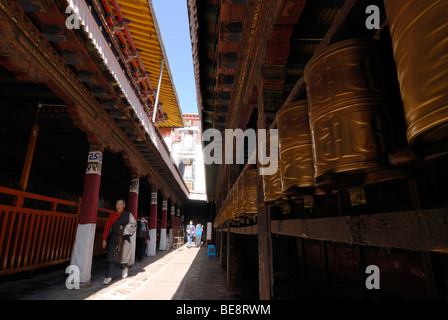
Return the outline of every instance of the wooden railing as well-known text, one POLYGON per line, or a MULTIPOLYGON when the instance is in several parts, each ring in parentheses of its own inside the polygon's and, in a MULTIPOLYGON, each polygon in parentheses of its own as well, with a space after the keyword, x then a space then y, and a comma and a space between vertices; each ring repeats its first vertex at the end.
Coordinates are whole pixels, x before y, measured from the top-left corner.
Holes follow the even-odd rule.
MULTIPOLYGON (((76 234, 78 222, 80 203, 48 197, 7 188, 0 186, 0 276, 25 271, 36 269, 70 261, 76 234)), ((97 217, 93 255, 98 255, 106 252, 101 245, 101 239, 107 219, 106 217, 97 217)), ((99 209, 99 214, 104 215, 113 212, 113 210, 99 209)))

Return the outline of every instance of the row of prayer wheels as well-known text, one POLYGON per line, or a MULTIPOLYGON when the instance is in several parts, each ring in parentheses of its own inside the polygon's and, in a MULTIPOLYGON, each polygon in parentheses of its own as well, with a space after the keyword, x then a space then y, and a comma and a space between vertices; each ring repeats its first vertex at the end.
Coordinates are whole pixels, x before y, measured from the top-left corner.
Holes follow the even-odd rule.
POLYGON ((251 217, 256 215, 258 206, 257 195, 257 174, 256 169, 246 169, 248 170, 243 170, 233 185, 230 191, 222 204, 221 209, 215 221, 215 225, 220 225, 225 221, 230 219, 233 220, 238 220, 243 217, 251 217))
MULTIPOLYGON (((275 174, 263 176, 264 203, 269 203, 285 197, 294 192, 306 192, 316 187, 316 183, 325 175, 363 173, 376 171, 389 166, 388 153, 394 150, 397 139, 397 121, 405 121, 407 126, 406 137, 408 146, 418 148, 425 145, 433 145, 448 138, 448 33, 448 0, 419 0, 405 1, 385 0, 385 7, 391 35, 393 58, 379 40, 367 39, 352 39, 335 43, 313 56, 306 66, 304 76, 308 98, 285 105, 277 112, 276 119, 278 131, 278 169, 275 174), (404 113, 404 119, 396 119, 397 107, 404 113), (402 104, 393 97, 401 96, 402 104), (395 61, 396 69, 389 63, 395 61), (400 93, 394 84, 398 82, 400 93)), ((225 216, 235 218, 241 214, 238 190, 231 194, 232 204, 223 205, 224 210, 231 210, 225 216)), ((238 189, 240 185, 236 182, 233 188, 238 189)))
POLYGON ((415 147, 435 143, 448 137, 448 37, 448 26, 445 21, 448 14, 448 1, 403 1, 385 0, 385 6, 390 28, 394 57, 389 57, 388 51, 378 40, 364 39, 352 39, 339 42, 329 46, 314 56, 308 63, 304 71, 304 77, 307 90, 307 99, 284 105, 277 113, 279 165, 276 174, 263 177, 264 202, 271 203, 286 197, 293 192, 307 194, 325 175, 338 174, 367 173, 388 167, 388 153, 394 149, 397 140, 396 121, 406 121, 407 129, 406 135, 408 146, 415 147), (393 83, 398 78, 402 104, 393 98, 399 95, 393 83), (405 119, 399 119, 395 117, 397 108, 403 108, 405 119), (390 58, 395 60, 396 70, 389 65, 390 58))

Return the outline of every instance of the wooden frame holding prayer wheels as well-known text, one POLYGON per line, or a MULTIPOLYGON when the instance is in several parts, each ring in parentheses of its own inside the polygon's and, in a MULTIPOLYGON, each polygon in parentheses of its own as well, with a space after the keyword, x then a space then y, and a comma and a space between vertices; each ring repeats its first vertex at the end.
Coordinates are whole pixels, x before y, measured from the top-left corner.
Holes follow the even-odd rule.
POLYGON ((448 2, 444 0, 421 0, 395 1, 385 0, 385 7, 392 40, 394 57, 396 62, 398 77, 406 121, 408 126, 407 138, 410 145, 435 142, 448 137, 448 49, 447 45, 448 31, 447 21, 448 11, 448 2))
POLYGON ((319 185, 321 176, 337 173, 361 173, 380 169, 388 165, 387 158, 387 151, 394 139, 389 110, 395 108, 392 89, 394 87, 386 67, 387 63, 387 58, 378 41, 366 39, 350 39, 329 46, 310 60, 305 69, 304 74, 307 90, 311 133, 313 142, 313 150, 316 184, 319 185))
POLYGON ((279 142, 279 162, 281 173, 282 192, 286 194, 290 193, 298 188, 309 188, 314 186, 314 171, 311 132, 309 124, 308 107, 307 100, 300 100, 283 106, 277 113, 277 122, 279 142))

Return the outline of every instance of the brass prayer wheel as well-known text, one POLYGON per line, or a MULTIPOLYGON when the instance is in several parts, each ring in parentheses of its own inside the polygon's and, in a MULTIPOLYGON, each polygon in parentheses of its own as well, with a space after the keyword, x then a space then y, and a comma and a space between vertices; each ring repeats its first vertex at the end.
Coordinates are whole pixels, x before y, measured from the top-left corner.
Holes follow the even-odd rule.
POLYGON ((278 168, 275 174, 263 176, 264 203, 265 202, 266 203, 273 202, 277 200, 282 198, 283 195, 281 191, 281 185, 280 168, 278 168))
POLYGON ((243 177, 242 172, 237 179, 238 187, 238 213, 239 215, 243 215, 244 211, 244 207, 243 188, 243 177))
POLYGON ((242 210, 245 215, 249 214, 253 214, 257 213, 257 173, 256 169, 251 169, 242 171, 242 198, 243 210, 242 210))
MULTIPOLYGON (((264 202, 267 203, 275 201, 283 197, 281 181, 281 176, 279 162, 278 160, 271 159, 269 164, 265 167, 276 168, 276 170, 273 170, 272 174, 267 174, 263 175, 263 188, 264 202)), ((272 140, 278 138, 277 136, 275 137, 267 137, 268 142, 266 143, 267 154, 272 154, 270 153, 271 145, 273 145, 272 140)))
POLYGON ((234 218, 236 217, 240 217, 242 214, 242 201, 243 203, 242 194, 242 178, 241 174, 240 174, 235 182, 233 187, 234 211, 234 218))
POLYGON ((231 218, 231 212, 232 206, 231 193, 228 194, 225 201, 224 214, 225 219, 223 220, 227 220, 231 218))
POLYGON ((235 183, 231 188, 230 193, 229 191, 230 201, 230 218, 232 219, 236 217, 237 213, 235 209, 236 209, 237 203, 237 186, 235 183))
POLYGON ((304 74, 307 90, 311 133, 312 137, 315 172, 315 178, 331 173, 343 173, 363 172, 383 167, 387 160, 386 141, 392 140, 391 121, 388 110, 393 108, 393 102, 390 98, 391 82, 387 72, 383 72, 387 63, 383 52, 377 41, 365 39, 350 39, 329 46, 310 60, 305 69, 304 74))
POLYGON ((400 88, 406 120, 408 126, 407 133, 408 142, 412 145, 437 141, 448 136, 448 49, 447 43, 448 33, 447 21, 448 13, 448 0, 420 0, 398 1, 385 0, 385 7, 391 35, 400 88))
POLYGON ((312 187, 314 183, 314 172, 311 133, 309 124, 308 107, 307 100, 300 100, 283 106, 277 113, 277 122, 279 142, 279 152, 281 176, 282 192, 285 193, 291 192, 294 187, 299 188, 312 187))

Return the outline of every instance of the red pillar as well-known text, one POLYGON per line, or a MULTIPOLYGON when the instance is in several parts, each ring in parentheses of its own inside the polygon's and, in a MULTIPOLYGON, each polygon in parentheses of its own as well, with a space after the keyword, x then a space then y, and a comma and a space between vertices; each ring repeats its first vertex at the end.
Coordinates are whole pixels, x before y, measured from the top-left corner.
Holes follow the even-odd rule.
MULTIPOLYGON (((137 215, 138 217, 138 208, 139 186, 139 177, 134 176, 132 180, 131 181, 128 198, 127 209, 128 211, 132 213, 136 221, 138 220, 137 215)), ((131 236, 130 243, 131 241, 132 252, 132 256, 129 265, 133 265, 135 263, 135 259, 136 237, 136 233, 135 233, 131 236)))
POLYGON ((167 241, 166 240, 167 236, 166 232, 167 224, 167 200, 163 200, 162 205, 162 209, 161 226, 160 237, 159 250, 166 250, 167 241))
POLYGON ((174 220, 175 218, 175 205, 172 203, 170 211, 170 215, 169 220, 170 218, 170 228, 169 237, 170 241, 169 246, 170 248, 173 242, 174 237, 176 237, 174 220))
POLYGON ((149 229, 150 233, 150 240, 147 245, 147 250, 146 255, 151 256, 155 256, 156 254, 157 221, 157 191, 153 191, 151 194, 150 218, 150 225, 149 229))
POLYGON ((138 214, 138 207, 139 187, 139 178, 135 178, 131 180, 131 181, 128 198, 127 210, 132 213, 135 219, 137 220, 138 214))
POLYGON ((180 208, 177 208, 176 211, 176 226, 178 234, 178 236, 181 236, 183 234, 181 228, 181 223, 180 218, 181 220, 180 213, 180 208))
POLYGON ((90 281, 91 275, 91 269, 97 216, 99 192, 101 179, 102 157, 102 151, 90 151, 88 157, 88 162, 85 179, 82 199, 74 247, 72 254, 71 263, 79 268, 80 283, 86 283, 90 281))

